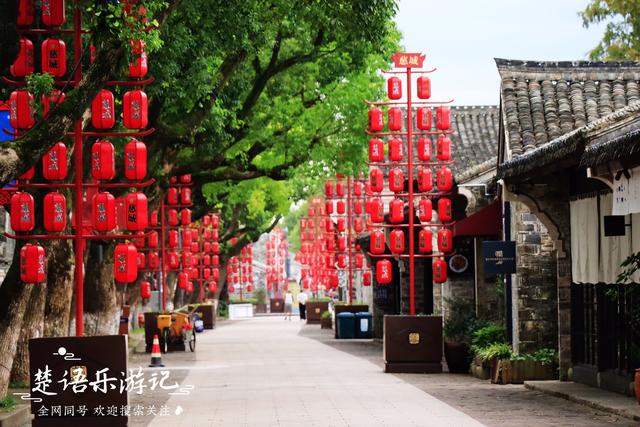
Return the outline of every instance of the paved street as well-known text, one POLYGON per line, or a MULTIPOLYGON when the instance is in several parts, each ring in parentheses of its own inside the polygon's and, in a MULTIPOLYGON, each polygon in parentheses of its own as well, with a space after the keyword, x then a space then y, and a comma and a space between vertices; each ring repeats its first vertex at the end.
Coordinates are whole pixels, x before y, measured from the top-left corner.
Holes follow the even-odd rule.
MULTIPOLYGON (((156 405, 153 412, 144 416, 131 416, 132 426, 171 426, 410 426, 600 426, 604 425, 631 426, 631 422, 592 410, 583 406, 527 390, 520 386, 497 386, 462 375, 391 375, 382 373, 380 345, 370 342, 336 342, 332 337, 332 331, 321 331, 318 325, 306 326, 296 319, 290 322, 278 317, 264 317, 222 324, 218 329, 200 335, 196 353, 172 353, 163 357, 163 361, 171 371, 171 378, 181 381, 181 386, 195 386, 189 395, 168 396, 166 391, 131 396, 131 405, 156 405)), ((148 356, 139 355, 134 358, 130 367, 148 364, 148 356)))

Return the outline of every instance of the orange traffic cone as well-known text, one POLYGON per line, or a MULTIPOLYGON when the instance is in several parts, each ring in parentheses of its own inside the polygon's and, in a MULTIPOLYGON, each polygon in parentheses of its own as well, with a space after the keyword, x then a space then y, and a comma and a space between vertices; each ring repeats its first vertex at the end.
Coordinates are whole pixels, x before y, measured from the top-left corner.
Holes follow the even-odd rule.
POLYGON ((158 336, 156 333, 154 336, 152 349, 151 356, 151 361, 149 367, 164 367, 161 360, 161 355, 159 341, 158 336))

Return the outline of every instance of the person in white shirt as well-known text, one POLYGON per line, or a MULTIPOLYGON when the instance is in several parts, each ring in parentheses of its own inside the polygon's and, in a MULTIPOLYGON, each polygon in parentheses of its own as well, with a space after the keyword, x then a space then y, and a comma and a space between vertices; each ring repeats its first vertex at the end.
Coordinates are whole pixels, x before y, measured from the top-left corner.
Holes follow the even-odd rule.
POLYGON ((285 309, 284 307, 285 315, 285 321, 287 318, 291 321, 293 299, 293 297, 292 293, 288 289, 285 295, 285 309))
POLYGON ((300 319, 305 321, 306 317, 306 303, 308 299, 308 298, 307 294, 303 291, 301 291, 298 295, 297 299, 298 299, 299 307, 300 319))

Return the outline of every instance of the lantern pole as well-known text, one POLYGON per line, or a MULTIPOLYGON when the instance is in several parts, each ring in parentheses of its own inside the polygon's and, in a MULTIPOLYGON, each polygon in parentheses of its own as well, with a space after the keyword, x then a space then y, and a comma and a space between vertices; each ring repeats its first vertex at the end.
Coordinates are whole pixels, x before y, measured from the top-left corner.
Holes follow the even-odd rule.
POLYGON ((161 238, 161 264, 162 264, 160 273, 161 275, 161 282, 160 291, 162 299, 162 311, 166 310, 166 259, 165 236, 166 231, 165 226, 165 209, 164 196, 160 202, 160 206, 161 238))
POLYGON ((414 219, 413 186, 413 167, 412 114, 411 67, 407 67, 407 134, 408 156, 408 203, 409 225, 409 293, 410 315, 415 315, 415 273, 414 268, 415 264, 414 241, 414 219))
POLYGON ((352 206, 351 193, 352 185, 351 178, 349 175, 347 178, 347 227, 348 231, 347 234, 348 242, 347 240, 349 263, 349 299, 348 297, 349 304, 353 304, 353 262, 352 255, 353 257, 352 242, 352 206))

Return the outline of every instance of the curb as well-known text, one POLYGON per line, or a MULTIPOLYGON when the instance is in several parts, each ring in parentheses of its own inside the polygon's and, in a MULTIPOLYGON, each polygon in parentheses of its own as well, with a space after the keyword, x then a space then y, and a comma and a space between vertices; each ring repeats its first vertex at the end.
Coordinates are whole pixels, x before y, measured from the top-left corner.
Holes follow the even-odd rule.
POLYGON ((534 384, 531 384, 525 381, 524 387, 530 390, 541 392, 545 394, 564 399, 570 401, 595 409, 636 421, 640 421, 640 416, 629 412, 624 409, 619 409, 606 406, 588 399, 578 397, 567 393, 550 390, 544 387, 539 387, 534 384))
POLYGON ((17 405, 15 409, 11 412, 3 414, 0 414, 0 427, 22 427, 26 425, 30 425, 31 421, 30 405, 17 405))

